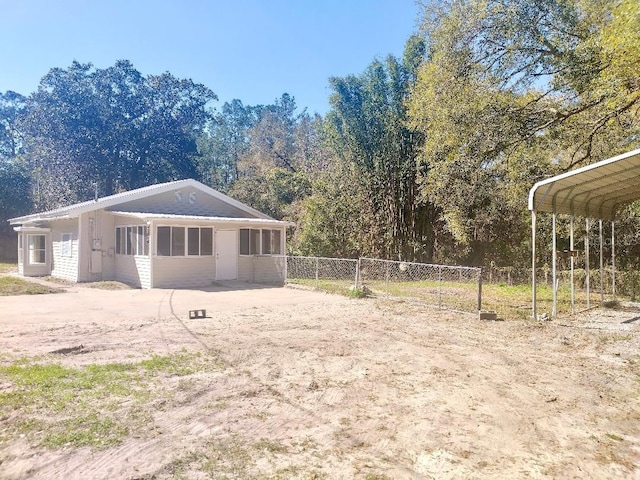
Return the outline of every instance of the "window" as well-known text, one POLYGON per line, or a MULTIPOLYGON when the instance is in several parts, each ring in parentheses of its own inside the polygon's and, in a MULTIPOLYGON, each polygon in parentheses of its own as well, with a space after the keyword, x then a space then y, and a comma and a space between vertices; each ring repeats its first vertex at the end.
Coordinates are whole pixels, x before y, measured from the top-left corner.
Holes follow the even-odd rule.
POLYGON ((213 256, 213 228, 209 227, 175 227, 163 226, 157 228, 157 256, 213 256))
POLYGON ((213 228, 200 228, 200 255, 205 256, 213 256, 213 228))
POLYGON ((281 242, 281 230, 276 230, 264 229, 260 230, 256 229, 240 229, 240 255, 254 255, 258 254, 269 255, 278 255, 282 253, 281 242))
POLYGON ((256 230, 252 229, 251 231, 250 229, 250 253, 253 254, 260 254, 260 230, 256 230))
POLYGON ((117 254, 126 255, 148 255, 149 251, 149 228, 145 226, 125 226, 121 227, 116 227, 116 236, 115 241, 117 254))
POLYGON ((171 256, 185 256, 185 231, 184 227, 172 227, 171 238, 171 256))
POLYGON ((240 255, 250 255, 249 240, 249 234, 250 230, 248 229, 240 229, 240 255))
POLYGON ((199 228, 188 228, 188 250, 187 254, 191 256, 196 256, 200 254, 200 233, 199 228))
POLYGON ((171 256, 171 227, 166 227, 157 227, 157 256, 171 256))
POLYGON ((262 254, 272 254, 277 255, 281 253, 281 230, 275 230, 263 229, 262 232, 262 254))
POLYGON ((45 264, 46 260, 45 239, 46 239, 45 235, 28 235, 29 264, 45 264))
POLYGON ((72 257, 72 233, 64 233, 61 235, 60 254, 63 257, 72 257))

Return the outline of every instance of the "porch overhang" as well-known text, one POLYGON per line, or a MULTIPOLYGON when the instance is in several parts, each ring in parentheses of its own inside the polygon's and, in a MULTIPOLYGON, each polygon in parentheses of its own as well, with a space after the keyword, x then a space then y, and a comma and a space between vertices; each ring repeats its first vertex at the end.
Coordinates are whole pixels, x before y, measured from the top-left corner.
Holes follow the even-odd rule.
POLYGON ((133 212, 111 211, 110 213, 115 215, 140 219, 144 221, 169 221, 179 223, 199 222, 216 223, 236 224, 240 226, 272 227, 276 226, 281 227, 290 227, 295 226, 295 223, 273 219, 257 218, 242 218, 228 217, 208 216, 164 214, 137 212, 133 212))

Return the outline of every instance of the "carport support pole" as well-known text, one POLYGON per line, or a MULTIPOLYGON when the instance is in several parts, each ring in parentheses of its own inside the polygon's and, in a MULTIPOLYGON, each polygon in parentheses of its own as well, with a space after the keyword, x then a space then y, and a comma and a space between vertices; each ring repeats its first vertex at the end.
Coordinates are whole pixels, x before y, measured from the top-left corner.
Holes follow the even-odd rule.
POLYGON ((584 242, 585 242, 585 281, 587 300, 587 309, 591 308, 590 307, 590 282, 589 249, 589 235, 590 225, 589 218, 586 218, 585 223, 586 221, 586 230, 584 242))
POLYGON ((552 318, 557 316, 557 275, 556 271, 557 255, 556 230, 556 214, 554 211, 552 214, 552 289, 553 293, 552 318))
POLYGON ((575 299, 574 276, 574 268, 575 260, 573 255, 574 249, 574 218, 573 214, 570 218, 570 271, 571 293, 571 314, 573 315, 575 312, 575 299))
POLYGON ((616 298, 616 292, 615 271, 616 273, 615 264, 615 237, 614 232, 615 222, 611 221, 611 252, 612 274, 612 294, 614 302, 616 298))
POLYGON ((600 295, 601 303, 604 303, 604 272, 603 249, 603 245, 604 241, 603 234, 603 222, 601 218, 599 221, 599 235, 600 249, 599 247, 600 261, 599 265, 600 273, 600 295))
POLYGON ((534 320, 538 319, 537 318, 536 277, 536 211, 532 209, 532 229, 531 233, 532 251, 532 315, 534 320))

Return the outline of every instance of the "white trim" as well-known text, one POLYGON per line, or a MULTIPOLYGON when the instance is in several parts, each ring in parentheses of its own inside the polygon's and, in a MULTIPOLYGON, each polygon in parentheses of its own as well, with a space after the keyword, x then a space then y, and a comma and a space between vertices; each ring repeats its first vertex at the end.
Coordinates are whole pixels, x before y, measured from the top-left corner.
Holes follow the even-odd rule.
POLYGON ((189 215, 167 214, 162 214, 138 212, 109 211, 114 215, 150 220, 183 221, 195 222, 200 221, 223 223, 233 223, 250 226, 256 225, 265 226, 270 225, 286 227, 295 226, 295 223, 267 218, 249 218, 225 217, 189 215))

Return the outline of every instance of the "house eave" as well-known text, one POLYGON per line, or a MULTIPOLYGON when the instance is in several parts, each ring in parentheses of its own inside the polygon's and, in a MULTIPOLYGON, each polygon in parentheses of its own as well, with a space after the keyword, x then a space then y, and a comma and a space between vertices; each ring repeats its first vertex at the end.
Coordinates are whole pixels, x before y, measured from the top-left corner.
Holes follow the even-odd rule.
POLYGON ((187 223, 192 222, 229 223, 251 226, 271 226, 290 227, 295 226, 295 223, 286 221, 271 219, 273 218, 253 218, 206 216, 189 215, 167 214, 148 213, 142 212, 131 212, 111 211, 110 214, 132 218, 137 218, 146 221, 161 221, 187 223))

